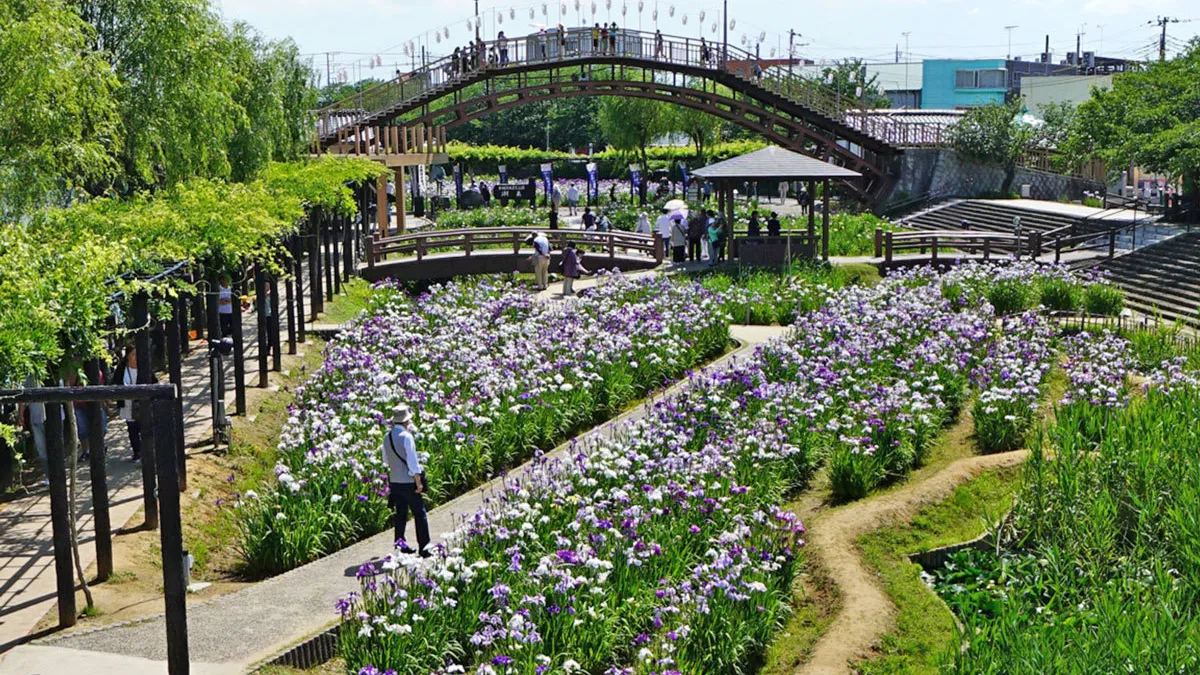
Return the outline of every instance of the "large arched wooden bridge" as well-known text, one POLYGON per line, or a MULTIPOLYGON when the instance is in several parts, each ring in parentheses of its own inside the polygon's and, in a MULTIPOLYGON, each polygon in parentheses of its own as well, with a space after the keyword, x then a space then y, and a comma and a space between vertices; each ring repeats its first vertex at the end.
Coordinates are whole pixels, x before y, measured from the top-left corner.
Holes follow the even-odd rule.
POLYGON ((942 128, 908 124, 861 113, 857 98, 831 95, 817 82, 774 70, 765 76, 755 66, 757 59, 745 51, 692 38, 664 37, 659 42, 653 33, 619 29, 615 47, 601 44, 594 49, 589 28, 522 37, 484 43, 485 58, 446 57, 318 111, 318 147, 353 153, 368 143, 369 128, 395 124, 455 127, 487 115, 525 103, 577 96, 620 95, 667 101, 709 113, 750 130, 779 145, 862 173, 864 178, 853 187, 864 200, 873 201, 885 194, 891 183, 892 160, 902 148, 939 143, 942 128))

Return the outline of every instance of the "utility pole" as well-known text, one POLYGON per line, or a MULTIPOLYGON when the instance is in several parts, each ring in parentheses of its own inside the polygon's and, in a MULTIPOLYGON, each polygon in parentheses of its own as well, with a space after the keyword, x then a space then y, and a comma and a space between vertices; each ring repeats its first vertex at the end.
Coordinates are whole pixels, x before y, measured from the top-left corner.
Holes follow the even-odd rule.
POLYGON ((474 4, 475 16, 475 36, 477 41, 479 40, 480 36, 479 4, 479 0, 475 0, 474 4))
POLYGON ((1081 70, 1083 61, 1081 47, 1081 37, 1085 34, 1084 29, 1087 24, 1085 23, 1080 25, 1077 35, 1077 46, 1075 54, 1075 64, 1077 68, 1077 71, 1081 70))
POLYGON ((909 51, 909 37, 912 31, 906 31, 902 33, 905 39, 905 91, 909 91, 909 64, 910 60, 909 51))
POLYGON ((1173 18, 1164 16, 1157 19, 1155 23, 1162 28, 1159 43, 1159 61, 1161 62, 1165 61, 1166 51, 1166 32, 1168 23, 1178 23, 1181 21, 1177 18, 1173 18))
POLYGON ((728 59, 728 25, 729 21, 728 16, 728 0, 724 0, 723 5, 722 19, 723 25, 723 41, 722 66, 726 66, 728 59))
POLYGON ((1008 48, 1007 53, 1006 60, 1012 60, 1011 50, 1012 38, 1012 33, 1013 29, 1020 27, 1016 25, 1010 25, 1003 28, 1007 31, 1008 37, 1008 48))
POLYGON ((795 49, 794 39, 798 34, 794 29, 789 29, 789 58, 788 71, 789 79, 791 79, 793 72, 792 72, 794 56, 794 47, 795 49))

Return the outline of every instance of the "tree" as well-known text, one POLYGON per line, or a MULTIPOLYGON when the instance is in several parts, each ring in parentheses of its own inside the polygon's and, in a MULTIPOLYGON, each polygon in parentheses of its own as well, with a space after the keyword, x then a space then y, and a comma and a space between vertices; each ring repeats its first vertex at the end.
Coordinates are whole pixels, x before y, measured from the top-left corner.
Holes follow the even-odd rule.
POLYGON ((1006 173, 1000 192, 1008 193, 1015 177, 1016 166, 1023 153, 1030 148, 1036 137, 1036 129, 1022 120, 1024 104, 1021 98, 1006 103, 987 105, 972 109, 948 129, 950 144, 954 149, 968 158, 1001 166, 1006 173))
POLYGON ((1110 90, 1093 90, 1091 99, 1080 105, 1075 128, 1076 140, 1083 150, 1105 159, 1111 167, 1135 164, 1151 171, 1182 179, 1185 191, 1200 202, 1200 38, 1194 38, 1184 52, 1171 60, 1151 64, 1144 70, 1115 75, 1110 90))
POLYGON ((664 126, 668 131, 684 134, 690 139, 694 146, 700 164, 704 164, 706 148, 714 144, 720 139, 724 123, 721 119, 705 112, 679 105, 673 105, 666 110, 664 116, 664 126))
POLYGON ((631 97, 604 97, 600 103, 599 114, 599 123, 606 139, 617 150, 635 154, 640 158, 643 168, 648 166, 646 148, 654 137, 666 130, 666 118, 665 103, 656 100, 631 97))
POLYGON ((103 191, 116 175, 117 166, 111 157, 120 145, 116 98, 120 85, 101 55, 87 51, 94 32, 61 0, 0 0, 0 63, 4 64, 0 79, 0 220, 15 218, 48 201, 64 201, 77 187, 103 191))
POLYGON ((879 86, 877 75, 868 75, 862 60, 850 58, 841 61, 835 61, 833 65, 822 69, 821 83, 827 94, 841 99, 846 107, 854 107, 857 100, 863 108, 891 108, 891 101, 879 86))

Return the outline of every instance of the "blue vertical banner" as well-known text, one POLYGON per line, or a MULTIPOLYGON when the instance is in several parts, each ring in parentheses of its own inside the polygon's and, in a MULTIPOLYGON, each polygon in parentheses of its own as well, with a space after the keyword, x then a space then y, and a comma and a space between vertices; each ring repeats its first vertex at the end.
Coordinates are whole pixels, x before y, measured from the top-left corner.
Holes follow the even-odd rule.
POLYGON ((498 165, 499 179, 499 183, 507 183, 507 165, 498 165))
POLYGON ((640 167, 635 164, 629 165, 631 185, 631 200, 636 201, 641 181, 640 167))
POLYGON ((686 163, 681 162, 680 167, 682 178, 682 196, 686 201, 687 195, 687 190, 689 182, 689 172, 686 163))
POLYGON ((546 198, 549 199, 551 194, 552 180, 552 164, 546 163, 541 165, 541 170, 546 198))
POLYGON ((463 180, 461 168, 460 164, 454 164, 453 170, 456 193, 456 199, 461 199, 463 192, 463 180))
POLYGON ((589 162, 586 166, 588 183, 588 191, 589 199, 597 203, 599 198, 598 173, 597 164, 593 162, 589 162))

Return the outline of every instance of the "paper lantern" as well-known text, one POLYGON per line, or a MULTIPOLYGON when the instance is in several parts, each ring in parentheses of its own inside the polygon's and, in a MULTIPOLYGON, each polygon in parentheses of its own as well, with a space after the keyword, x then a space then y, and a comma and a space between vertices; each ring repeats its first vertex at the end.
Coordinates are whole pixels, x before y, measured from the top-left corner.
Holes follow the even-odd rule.
POLYGON ((637 6, 639 14, 643 11, 644 7, 644 3, 643 0, 639 0, 639 1, 637 6))
POLYGON ((531 7, 529 10, 529 17, 531 20, 535 18, 535 12, 534 8, 531 7))
POLYGON ((717 29, 717 24, 715 21, 711 26, 711 33, 715 34, 717 29))
POLYGON ((435 33, 435 40, 439 45, 442 39, 440 33, 435 33))
POLYGON ((622 5, 621 11, 621 15, 624 17, 627 13, 628 7, 627 5, 622 5))
POLYGON ((652 15, 652 20, 656 22, 657 22, 658 18, 658 12, 657 8, 653 10, 652 15))
POLYGON ((543 16, 548 16, 548 8, 546 3, 543 3, 541 7, 543 16))
POLYGON ((511 19, 515 20, 515 10, 514 8, 510 8, 509 14, 510 18, 511 19))
POLYGON ((449 40, 450 32, 448 27, 447 27, 445 28, 444 29, 444 37, 449 40))
POLYGON ((612 0, 606 0, 605 5, 606 3, 606 10, 611 10, 612 6, 612 0))
POLYGON ((566 3, 565 2, 561 4, 561 12, 562 14, 566 14, 568 12, 568 8, 566 3))
POLYGON ((734 30, 736 26, 736 19, 731 19, 729 22, 729 30, 734 30))
POLYGON ((758 42, 762 42, 765 41, 766 35, 765 31, 761 31, 759 36, 758 38, 758 42))
POLYGON ((498 14, 496 18, 497 24, 503 24, 503 14, 501 13, 499 14, 498 14))
POLYGON ((668 13, 669 17, 674 17, 675 13, 675 5, 670 5, 668 13))
POLYGON ((687 26, 688 18, 686 14, 685 13, 682 17, 682 24, 687 26))

